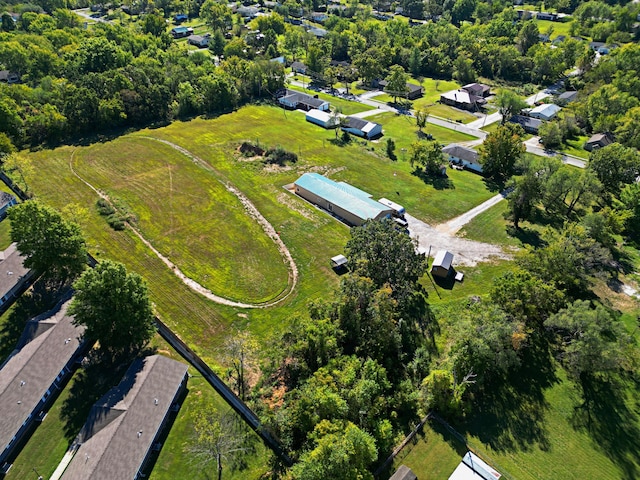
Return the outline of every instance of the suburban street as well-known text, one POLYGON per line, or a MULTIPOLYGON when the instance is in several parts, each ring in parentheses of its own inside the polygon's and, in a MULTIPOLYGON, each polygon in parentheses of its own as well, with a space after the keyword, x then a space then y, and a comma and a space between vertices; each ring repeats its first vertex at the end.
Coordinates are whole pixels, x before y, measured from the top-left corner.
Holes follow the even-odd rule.
MULTIPOLYGON (((472 136, 481 141, 475 141, 464 142, 465 145, 472 147, 478 146, 487 137, 488 133, 480 128, 502 120, 500 112, 496 112, 466 124, 454 122, 430 114, 427 119, 428 123, 472 136)), ((355 101, 373 108, 371 109, 351 115, 358 118, 365 118, 385 112, 414 116, 412 112, 401 111, 386 103, 375 100, 375 96, 385 93, 379 90, 365 92, 365 93, 355 96, 355 101)), ((536 155, 547 157, 556 157, 561 159, 563 163, 580 168, 586 168, 586 161, 578 157, 550 150, 545 150, 539 143, 539 137, 534 137, 524 142, 527 152, 536 155)), ((532 105, 541 100, 550 96, 549 90, 545 89, 539 91, 525 99, 526 104, 532 105)), ((290 84, 305 88, 307 84, 289 78, 290 84)))

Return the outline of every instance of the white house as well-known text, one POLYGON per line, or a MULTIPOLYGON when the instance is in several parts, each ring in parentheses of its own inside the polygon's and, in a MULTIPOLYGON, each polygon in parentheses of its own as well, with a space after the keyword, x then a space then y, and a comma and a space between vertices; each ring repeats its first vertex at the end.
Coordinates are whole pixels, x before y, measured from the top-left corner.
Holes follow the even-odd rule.
POLYGON ((469 450, 464 456, 461 462, 449 478, 449 480, 499 480, 502 475, 469 450))
POLYGON ((536 118, 541 120, 548 121, 556 117, 559 112, 561 111, 561 107, 555 104, 543 104, 531 109, 529 112, 529 117, 536 118))
POLYGON ((210 34, 207 34, 203 36, 199 35, 190 35, 187 40, 188 43, 197 47, 200 48, 208 47, 208 46, 210 42, 210 34))
POLYGON ((324 128, 335 128, 338 123, 338 119, 334 117, 331 113, 327 111, 323 111, 316 109, 310 109, 306 114, 306 120, 311 123, 318 125, 324 128))
POLYGON ((449 275, 451 270, 453 258, 454 258, 452 253, 448 251, 444 250, 440 250, 436 253, 431 269, 431 274, 438 277, 443 278, 447 278, 449 275))
POLYGON ((482 166, 478 161, 479 156, 477 152, 467 147, 455 144, 451 144, 442 148, 442 152, 448 156, 450 162, 463 166, 478 173, 482 173, 482 166))

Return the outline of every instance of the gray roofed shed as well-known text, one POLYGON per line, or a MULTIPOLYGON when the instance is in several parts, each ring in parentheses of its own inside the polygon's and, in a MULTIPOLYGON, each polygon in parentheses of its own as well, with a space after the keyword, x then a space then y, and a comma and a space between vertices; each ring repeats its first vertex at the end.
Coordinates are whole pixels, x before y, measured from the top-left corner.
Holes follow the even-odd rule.
POLYGON ((449 274, 451 270, 453 258, 453 254, 451 252, 444 250, 440 250, 436 253, 431 269, 431 274, 442 278, 446 278, 449 274))
POLYGON ((80 445, 73 458, 62 475, 61 480, 131 480, 139 477, 149 454, 163 427, 174 402, 186 386, 187 365, 159 355, 153 355, 133 362, 118 386, 113 388, 94 405, 85 424, 76 440, 80 445))
POLYGON ((32 276, 34 273, 23 265, 24 258, 17 249, 16 244, 12 243, 7 249, 0 253, 0 306, 15 296, 32 276))

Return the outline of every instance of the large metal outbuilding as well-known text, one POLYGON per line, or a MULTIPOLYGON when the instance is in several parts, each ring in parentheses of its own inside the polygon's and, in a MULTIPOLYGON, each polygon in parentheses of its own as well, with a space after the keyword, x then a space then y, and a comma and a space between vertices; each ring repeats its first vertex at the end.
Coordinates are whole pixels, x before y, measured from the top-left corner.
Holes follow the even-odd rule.
POLYGON ((308 201, 328 211, 350 225, 359 226, 368 220, 380 220, 384 218, 390 218, 394 213, 392 209, 372 199, 370 194, 343 182, 335 182, 317 173, 304 173, 294 184, 295 193, 308 201))

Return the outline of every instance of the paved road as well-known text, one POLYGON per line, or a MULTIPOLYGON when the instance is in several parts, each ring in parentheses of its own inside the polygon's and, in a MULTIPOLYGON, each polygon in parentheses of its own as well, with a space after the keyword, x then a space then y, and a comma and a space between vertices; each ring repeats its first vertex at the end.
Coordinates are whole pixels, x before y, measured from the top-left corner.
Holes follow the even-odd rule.
POLYGON ((560 152, 546 150, 539 144, 539 137, 533 137, 524 142, 527 152, 541 156, 559 158, 563 163, 580 168, 586 168, 588 162, 581 158, 572 155, 564 154, 560 152))
POLYGON ((73 12, 79 16, 84 18, 89 21, 99 22, 104 23, 111 23, 108 21, 101 17, 92 17, 93 14, 95 14, 88 9, 78 9, 76 10, 72 10, 73 12))
POLYGON ((437 231, 451 235, 455 235, 460 229, 474 218, 487 210, 506 198, 509 192, 507 191, 503 191, 486 201, 463 214, 435 227, 437 231))

